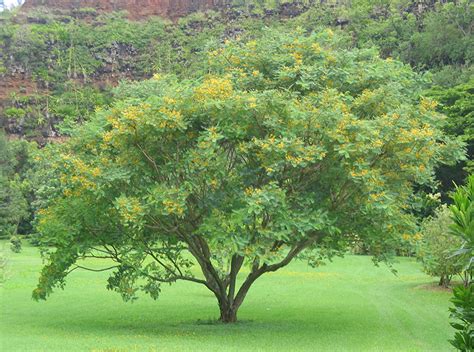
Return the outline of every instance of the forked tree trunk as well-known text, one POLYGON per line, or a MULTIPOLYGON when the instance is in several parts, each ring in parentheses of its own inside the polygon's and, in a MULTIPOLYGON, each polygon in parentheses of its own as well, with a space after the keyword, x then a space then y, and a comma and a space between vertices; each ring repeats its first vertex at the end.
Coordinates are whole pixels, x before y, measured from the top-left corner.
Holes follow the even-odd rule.
POLYGON ((265 263, 261 264, 259 258, 254 258, 251 270, 238 290, 237 287, 237 276, 241 268, 244 261, 244 257, 238 254, 233 255, 231 261, 231 266, 229 274, 224 278, 220 275, 212 263, 209 247, 204 239, 197 237, 187 238, 190 252, 196 259, 202 270, 205 280, 193 280, 203 284, 214 294, 217 299, 220 311, 220 316, 219 320, 224 323, 233 323, 237 322, 237 312, 244 300, 251 286, 259 277, 265 273, 276 271, 290 263, 299 253, 323 236, 316 232, 312 237, 301 241, 297 243, 290 249, 285 257, 279 262, 272 264, 265 263))
POLYGON ((221 321, 223 323, 233 323, 237 322, 237 309, 234 308, 230 308, 220 307, 220 316, 219 321, 221 321))

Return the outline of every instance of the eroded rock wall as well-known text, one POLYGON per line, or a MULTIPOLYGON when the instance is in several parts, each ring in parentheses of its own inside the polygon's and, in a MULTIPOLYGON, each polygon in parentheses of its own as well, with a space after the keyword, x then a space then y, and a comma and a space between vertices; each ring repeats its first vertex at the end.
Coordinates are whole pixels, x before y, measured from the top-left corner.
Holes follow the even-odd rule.
POLYGON ((58 11, 65 12, 77 10, 84 8, 93 8, 100 12, 123 11, 127 11, 131 19, 138 19, 150 16, 159 16, 173 18, 184 16, 194 11, 203 10, 225 5, 226 0, 101 0, 97 1, 91 0, 27 0, 22 8, 26 11, 37 8, 46 8, 52 11, 58 11))

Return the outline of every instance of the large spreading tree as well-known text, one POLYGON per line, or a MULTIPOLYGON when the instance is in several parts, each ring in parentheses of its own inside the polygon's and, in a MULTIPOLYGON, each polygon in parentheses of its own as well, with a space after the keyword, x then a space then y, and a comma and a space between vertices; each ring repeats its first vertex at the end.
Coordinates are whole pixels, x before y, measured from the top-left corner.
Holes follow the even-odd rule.
POLYGON ((43 163, 53 168, 49 195, 56 194, 48 207, 39 211, 38 229, 49 256, 33 296, 44 300, 55 287, 62 287, 68 274, 75 269, 112 270, 107 287, 121 293, 124 299, 133 299, 139 289, 157 299, 162 284, 185 280, 204 285, 216 296, 222 322, 237 321, 237 312, 253 283, 263 274, 281 269, 299 256, 315 266, 327 258, 345 251, 356 242, 364 244, 376 258, 383 258, 399 240, 402 234, 411 231, 413 222, 405 206, 414 185, 430 180, 437 163, 453 161, 463 155, 459 143, 442 135, 443 116, 434 111, 435 103, 418 95, 421 78, 400 62, 380 59, 375 49, 351 50, 329 30, 313 35, 276 33, 268 31, 265 42, 227 42, 209 54, 209 76, 186 81, 156 74, 152 80, 123 87, 120 94, 128 97, 116 102, 110 109, 101 111, 67 143, 52 146, 43 163), (87 267, 84 258, 97 258, 108 263, 101 269, 87 267))

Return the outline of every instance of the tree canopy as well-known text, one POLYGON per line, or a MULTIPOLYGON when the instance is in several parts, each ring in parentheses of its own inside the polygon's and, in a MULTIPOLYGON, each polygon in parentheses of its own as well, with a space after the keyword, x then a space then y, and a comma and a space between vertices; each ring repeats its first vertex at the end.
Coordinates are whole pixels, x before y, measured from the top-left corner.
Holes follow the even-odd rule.
POLYGON ((378 259, 383 259, 399 241, 402 234, 413 230, 413 219, 405 207, 413 186, 430 180, 436 164, 453 162, 462 156, 461 143, 442 134, 443 116, 435 111, 435 102, 418 96, 421 78, 407 66, 395 60, 379 58, 375 49, 350 49, 330 30, 316 34, 267 32, 264 41, 232 41, 209 53, 209 74, 198 79, 185 80, 169 75, 155 75, 153 79, 128 87, 126 96, 108 109, 101 110, 67 143, 51 146, 52 151, 43 162, 53 168, 58 185, 49 206, 39 211, 38 226, 45 248, 53 247, 34 294, 36 299, 45 299, 55 287, 63 287, 67 274, 76 269, 87 269, 80 263, 83 258, 108 258, 112 272, 107 287, 120 293, 124 299, 134 299, 139 289, 157 298, 162 284, 185 280, 205 285, 217 297, 223 322, 237 321, 237 311, 254 281, 264 274, 281 268, 298 256, 315 265, 345 250, 353 241, 362 241, 378 259), (245 277, 236 277, 244 265, 250 267, 245 277))

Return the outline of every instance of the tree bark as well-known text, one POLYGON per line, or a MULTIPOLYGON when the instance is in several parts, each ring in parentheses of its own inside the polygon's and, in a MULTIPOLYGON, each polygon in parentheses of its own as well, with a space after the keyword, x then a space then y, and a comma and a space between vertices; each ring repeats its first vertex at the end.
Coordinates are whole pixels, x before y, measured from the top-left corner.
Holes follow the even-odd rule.
POLYGON ((232 307, 220 307, 220 316, 219 320, 223 323, 233 323, 237 322, 237 310, 239 309, 232 307))

